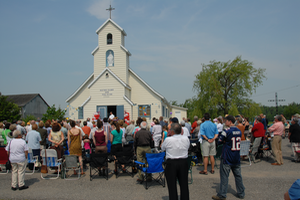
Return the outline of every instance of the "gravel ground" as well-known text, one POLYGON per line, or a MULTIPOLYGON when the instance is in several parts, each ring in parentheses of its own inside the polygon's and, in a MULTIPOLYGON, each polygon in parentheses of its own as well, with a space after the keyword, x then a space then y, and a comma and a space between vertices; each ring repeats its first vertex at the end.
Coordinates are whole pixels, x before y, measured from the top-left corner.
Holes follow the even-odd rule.
MULTIPOLYGON (((52 180, 42 180, 39 172, 32 175, 25 175, 25 182, 29 189, 21 191, 11 191, 11 174, 0 175, 0 199, 86 199, 106 199, 157 200, 161 199, 165 200, 169 200, 167 187, 163 187, 155 184, 146 190, 143 185, 136 183, 137 175, 132 178, 125 174, 116 179, 114 175, 111 174, 108 180, 101 178, 96 178, 90 181, 89 176, 89 171, 86 171, 86 175, 75 181, 67 181, 62 179, 52 180)), ((274 162, 273 158, 267 159, 262 159, 256 163, 249 166, 243 161, 242 175, 246 194, 245 199, 266 200, 272 200, 283 199, 283 195, 290 187, 294 181, 300 177, 300 163, 295 163, 291 162, 291 149, 288 140, 284 139, 282 142, 284 165, 280 166, 271 166, 271 163, 274 162)), ((189 185, 190 199, 211 199, 211 196, 216 194, 218 190, 220 181, 219 176, 219 172, 217 169, 215 174, 201 175, 198 172, 203 169, 203 166, 193 166, 193 183, 189 185)), ((227 199, 237 199, 234 178, 231 172, 229 180, 229 185, 227 199)), ((109 168, 114 169, 111 163, 109 168)))

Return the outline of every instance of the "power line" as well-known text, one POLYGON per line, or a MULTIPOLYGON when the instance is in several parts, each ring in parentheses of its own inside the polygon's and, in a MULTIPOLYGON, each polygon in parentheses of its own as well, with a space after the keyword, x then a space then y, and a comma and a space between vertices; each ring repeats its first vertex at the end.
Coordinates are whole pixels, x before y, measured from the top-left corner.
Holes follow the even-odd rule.
POLYGON ((265 95, 274 93, 275 92, 284 91, 282 90, 287 90, 300 86, 300 84, 286 88, 278 90, 275 90, 271 92, 260 94, 253 96, 251 97, 256 97, 265 95))

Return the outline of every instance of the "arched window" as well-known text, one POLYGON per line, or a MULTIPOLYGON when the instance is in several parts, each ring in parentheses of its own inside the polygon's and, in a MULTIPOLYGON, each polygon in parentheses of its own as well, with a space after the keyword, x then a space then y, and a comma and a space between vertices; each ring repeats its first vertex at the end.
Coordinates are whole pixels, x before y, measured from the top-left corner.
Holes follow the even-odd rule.
POLYGON ((108 33, 110 34, 107 34, 107 44, 112 44, 112 34, 108 33))

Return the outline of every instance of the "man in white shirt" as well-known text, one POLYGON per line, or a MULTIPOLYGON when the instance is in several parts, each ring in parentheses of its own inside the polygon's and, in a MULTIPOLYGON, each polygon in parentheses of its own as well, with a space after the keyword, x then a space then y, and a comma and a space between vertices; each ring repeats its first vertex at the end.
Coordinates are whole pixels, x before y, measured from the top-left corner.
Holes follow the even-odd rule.
POLYGON ((185 123, 186 124, 184 120, 183 119, 180 123, 182 127, 183 131, 183 135, 188 137, 189 135, 190 137, 190 133, 188 129, 188 128, 185 127, 185 123))
POLYGON ((94 128, 92 122, 91 123, 90 118, 87 118, 87 126, 89 126, 92 130, 94 128))
POLYGON ((115 118, 115 117, 111 111, 110 114, 109 119, 112 120, 115 118))
POLYGON ((172 136, 166 138, 162 145, 161 150, 166 152, 166 160, 167 158, 166 164, 165 173, 167 181, 169 196, 169 200, 178 200, 177 187, 177 178, 180 186, 181 195, 180 193, 181 199, 189 199, 188 178, 188 162, 187 164, 188 151, 190 144, 188 137, 181 135, 181 126, 177 123, 172 123, 170 130, 172 136))

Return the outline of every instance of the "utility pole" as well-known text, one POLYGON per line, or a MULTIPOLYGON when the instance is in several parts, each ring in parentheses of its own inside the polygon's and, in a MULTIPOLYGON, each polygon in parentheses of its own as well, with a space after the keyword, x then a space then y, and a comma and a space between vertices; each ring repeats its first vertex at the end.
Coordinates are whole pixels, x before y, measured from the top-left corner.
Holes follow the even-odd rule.
POLYGON ((275 101, 274 99, 272 100, 268 100, 268 102, 275 102, 276 108, 276 115, 278 115, 278 101, 281 102, 285 101, 285 99, 278 99, 277 95, 277 91, 275 94, 275 101))

